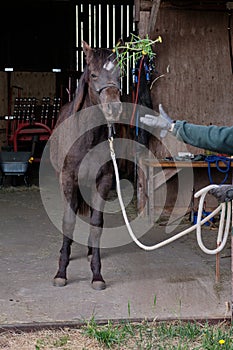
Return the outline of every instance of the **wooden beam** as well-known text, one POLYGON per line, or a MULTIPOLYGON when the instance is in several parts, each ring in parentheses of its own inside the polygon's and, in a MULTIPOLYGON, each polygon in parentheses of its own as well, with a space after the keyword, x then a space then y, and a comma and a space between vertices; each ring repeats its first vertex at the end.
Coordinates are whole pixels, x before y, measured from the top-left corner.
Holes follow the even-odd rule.
POLYGON ((140 0, 134 0, 135 12, 134 20, 135 22, 139 22, 140 20, 140 0))
POLYGON ((162 0, 153 0, 151 11, 149 23, 148 28, 148 34, 150 37, 153 32, 156 24, 156 22, 158 13, 161 1, 162 0))
MULTIPOLYGON (((175 9, 184 10, 193 10, 214 11, 226 11, 226 2, 222 1, 206 1, 202 2, 196 1, 197 2, 193 1, 182 0, 184 1, 174 0, 172 1, 168 0, 164 1, 165 0, 161 1, 161 8, 175 9)), ((140 3, 140 11, 151 11, 153 2, 152 0, 141 0, 140 3)))
POLYGON ((152 5, 152 1, 145 0, 141 0, 140 3, 140 11, 151 11, 152 5))
POLYGON ((224 1, 189 1, 185 0, 181 1, 176 0, 171 1, 167 0, 166 1, 162 1, 161 7, 166 8, 176 9, 183 10, 194 10, 213 11, 226 11, 226 2, 224 1))
POLYGON ((179 172, 181 171, 181 168, 169 169, 164 169, 155 175, 152 175, 154 171, 152 167, 149 167, 149 175, 148 186, 149 212, 149 221, 151 225, 154 221, 155 207, 155 192, 156 190, 179 172))
POLYGON ((181 171, 181 168, 175 168, 171 169, 171 168, 169 169, 164 169, 152 177, 154 182, 153 184, 153 188, 154 192, 156 190, 164 184, 170 179, 174 176, 181 171))
POLYGON ((141 38, 145 38, 148 33, 148 25, 150 16, 150 12, 148 11, 140 11, 140 20, 138 28, 139 35, 141 38))

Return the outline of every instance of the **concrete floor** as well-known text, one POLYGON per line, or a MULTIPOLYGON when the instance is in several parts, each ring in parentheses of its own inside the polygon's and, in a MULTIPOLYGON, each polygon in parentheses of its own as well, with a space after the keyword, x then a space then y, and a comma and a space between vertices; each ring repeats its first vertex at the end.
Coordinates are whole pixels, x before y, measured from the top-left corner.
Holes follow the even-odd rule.
MULTIPOLYGON (((0 210, 1 214, 0 229, 0 278, 1 282, 0 297, 0 325, 59 322, 78 322, 89 319, 93 314, 97 320, 107 319, 140 318, 172 319, 177 318, 217 318, 230 317, 230 311, 227 306, 231 299, 230 242, 221 254, 220 268, 221 274, 221 283, 215 284, 215 256, 205 255, 196 244, 195 232, 165 247, 151 252, 147 252, 140 249, 133 243, 121 247, 102 249, 102 272, 108 286, 105 291, 95 291, 90 287, 91 273, 86 257, 86 246, 74 244, 72 251, 72 259, 68 271, 68 285, 62 288, 52 286, 52 280, 57 268, 59 252, 63 235, 53 225, 49 219, 43 207, 38 189, 33 187, 29 189, 16 188, 12 191, 0 190, 0 210)), ((163 226, 157 225, 143 238, 149 245, 168 237, 163 226)), ((211 241, 215 236, 216 232, 206 229, 206 233, 211 241)), ((181 226, 177 232, 185 228, 181 226)))

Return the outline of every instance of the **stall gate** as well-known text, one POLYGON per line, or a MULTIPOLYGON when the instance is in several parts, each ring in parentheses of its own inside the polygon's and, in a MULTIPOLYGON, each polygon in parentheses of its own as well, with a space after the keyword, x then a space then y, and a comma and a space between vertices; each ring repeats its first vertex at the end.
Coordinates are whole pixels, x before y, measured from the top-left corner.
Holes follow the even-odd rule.
MULTIPOLYGON (((132 0, 99 2, 99 1, 90 0, 76 5, 76 68, 77 72, 83 72, 83 68, 85 63, 82 48, 82 40, 85 40, 92 48, 113 48, 120 38, 127 41, 131 33, 135 31, 134 14, 134 1, 132 0)), ((130 77, 129 71, 130 67, 128 65, 127 69, 127 73, 122 81, 122 91, 128 94, 130 81, 126 77, 130 77)))

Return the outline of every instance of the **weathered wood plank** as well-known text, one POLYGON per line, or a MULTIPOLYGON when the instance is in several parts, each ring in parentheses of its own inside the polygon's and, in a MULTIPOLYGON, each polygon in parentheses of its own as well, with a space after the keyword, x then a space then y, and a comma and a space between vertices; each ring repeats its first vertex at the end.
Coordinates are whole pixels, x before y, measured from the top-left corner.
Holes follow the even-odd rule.
POLYGON ((148 28, 148 34, 150 37, 152 32, 153 34, 154 29, 156 24, 157 18, 158 13, 161 2, 161 0, 153 0, 153 2, 151 10, 149 23, 148 28))
POLYGON ((149 199, 148 197, 149 203, 149 222, 152 224, 154 220, 155 214, 155 200, 156 196, 155 191, 168 181, 170 179, 177 174, 182 170, 181 168, 165 169, 164 169, 155 175, 153 175, 153 171, 154 171, 153 167, 149 167, 148 191, 149 199))
POLYGON ((150 11, 152 7, 152 1, 150 0, 143 0, 141 1, 140 2, 140 11, 150 11))
POLYGON ((140 20, 140 0, 134 0, 135 11, 134 20, 135 22, 139 22, 140 20))
POLYGON ((171 168, 167 169, 164 169, 155 175, 153 177, 153 189, 154 191, 164 184, 170 179, 174 176, 183 169, 181 168, 171 168))
POLYGON ((140 156, 139 161, 138 172, 137 191, 137 209, 139 214, 143 217, 144 217, 147 215, 148 207, 148 201, 147 186, 147 182, 146 178, 147 174, 147 167, 143 164, 142 159, 140 156))
POLYGON ((148 34, 147 27, 148 29, 148 24, 150 16, 150 12, 148 11, 141 11, 140 14, 140 18, 139 35, 142 39, 143 38, 148 34))

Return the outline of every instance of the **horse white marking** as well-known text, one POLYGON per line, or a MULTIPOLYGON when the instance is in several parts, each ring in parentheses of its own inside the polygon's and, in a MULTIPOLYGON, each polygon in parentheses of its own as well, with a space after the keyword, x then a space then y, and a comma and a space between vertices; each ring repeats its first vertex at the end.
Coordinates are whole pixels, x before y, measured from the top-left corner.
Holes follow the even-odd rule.
POLYGON ((102 65, 104 66, 102 67, 108 71, 114 68, 114 65, 112 61, 108 61, 104 63, 106 64, 102 65))

